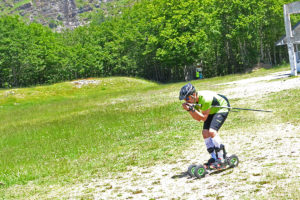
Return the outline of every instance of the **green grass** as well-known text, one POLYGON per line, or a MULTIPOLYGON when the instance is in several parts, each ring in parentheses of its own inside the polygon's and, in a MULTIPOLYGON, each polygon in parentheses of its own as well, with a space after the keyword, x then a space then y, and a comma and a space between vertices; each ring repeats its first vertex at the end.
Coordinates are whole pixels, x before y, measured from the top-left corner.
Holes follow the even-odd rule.
MULTIPOLYGON (((194 140, 199 131, 199 124, 188 116, 181 108, 181 103, 178 99, 178 92, 183 83, 178 83, 161 85, 140 79, 121 77, 99 79, 99 85, 91 85, 78 88, 68 82, 45 86, 7 90, 0 90, 0 184, 0 196, 4 196, 7 191, 17 185, 24 185, 32 182, 36 185, 45 186, 49 185, 74 183, 95 177, 103 177, 111 172, 125 171, 128 166, 149 166, 158 161, 173 160, 194 140)), ((233 131, 243 128, 253 129, 253 123, 258 127, 264 124, 271 124, 275 122, 289 122, 297 124, 299 120, 299 108, 294 102, 299 99, 300 89, 295 89, 271 94, 255 102, 250 99, 232 99, 231 103, 236 106, 242 101, 245 106, 259 105, 261 109, 273 109, 275 114, 265 115, 265 122, 255 113, 251 112, 232 113, 224 125, 224 129, 233 131)), ((198 89, 216 89, 221 91, 223 87, 217 87, 213 84, 267 74, 268 73, 285 70, 286 66, 270 70, 259 70, 253 73, 242 75, 234 75, 203 80, 193 81, 198 89)), ((6 198, 19 198, 19 196, 14 196, 13 192, 8 192, 6 198)))

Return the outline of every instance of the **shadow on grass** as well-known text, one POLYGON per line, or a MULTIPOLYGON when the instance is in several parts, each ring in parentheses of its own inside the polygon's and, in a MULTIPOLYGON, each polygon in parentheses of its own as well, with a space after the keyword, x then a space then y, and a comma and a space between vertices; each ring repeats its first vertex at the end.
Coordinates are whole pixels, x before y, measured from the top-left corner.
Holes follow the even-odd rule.
POLYGON ((187 177, 189 178, 190 177, 187 171, 183 172, 182 171, 179 175, 175 175, 170 178, 175 179, 187 177))

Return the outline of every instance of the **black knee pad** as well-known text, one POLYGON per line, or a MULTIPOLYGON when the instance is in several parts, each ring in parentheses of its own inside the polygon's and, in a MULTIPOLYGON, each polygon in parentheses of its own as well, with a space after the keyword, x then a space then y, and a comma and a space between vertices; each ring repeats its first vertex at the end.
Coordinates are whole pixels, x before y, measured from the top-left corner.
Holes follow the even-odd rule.
POLYGON ((216 153, 220 152, 222 150, 224 154, 226 154, 225 147, 222 143, 220 146, 220 148, 216 147, 215 148, 216 153))
POLYGON ((225 147, 222 143, 220 146, 221 151, 222 150, 225 151, 225 147))
POLYGON ((206 150, 210 153, 212 153, 214 151, 214 147, 211 147, 206 150))

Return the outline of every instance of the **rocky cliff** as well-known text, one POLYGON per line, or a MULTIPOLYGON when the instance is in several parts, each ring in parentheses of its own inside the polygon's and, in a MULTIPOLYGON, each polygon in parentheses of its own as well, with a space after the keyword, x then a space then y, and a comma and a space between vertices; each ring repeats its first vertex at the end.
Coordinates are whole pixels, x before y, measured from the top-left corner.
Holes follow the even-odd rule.
POLYGON ((84 17, 84 14, 93 12, 97 12, 103 8, 103 4, 114 0, 30 0, 2 0, 0 3, 0 15, 19 15, 31 21, 34 21, 50 27, 59 31, 65 28, 72 29, 78 26, 85 24, 89 22, 88 18, 84 17))

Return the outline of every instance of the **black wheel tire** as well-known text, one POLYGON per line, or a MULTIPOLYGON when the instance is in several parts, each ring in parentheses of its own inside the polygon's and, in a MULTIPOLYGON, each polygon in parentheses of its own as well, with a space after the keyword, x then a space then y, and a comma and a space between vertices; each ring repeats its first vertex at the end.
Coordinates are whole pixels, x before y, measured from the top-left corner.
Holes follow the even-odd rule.
POLYGON ((233 168, 238 166, 239 162, 238 156, 234 155, 232 155, 228 158, 227 163, 228 161, 227 165, 228 164, 230 168, 233 168))
POLYGON ((194 171, 195 173, 195 167, 196 169, 197 165, 193 164, 189 166, 188 169, 187 173, 188 173, 190 177, 195 177, 194 171))
POLYGON ((195 168, 195 172, 194 173, 197 178, 201 178, 205 177, 205 176, 207 173, 206 169, 203 165, 199 165, 195 168))

